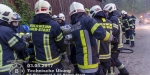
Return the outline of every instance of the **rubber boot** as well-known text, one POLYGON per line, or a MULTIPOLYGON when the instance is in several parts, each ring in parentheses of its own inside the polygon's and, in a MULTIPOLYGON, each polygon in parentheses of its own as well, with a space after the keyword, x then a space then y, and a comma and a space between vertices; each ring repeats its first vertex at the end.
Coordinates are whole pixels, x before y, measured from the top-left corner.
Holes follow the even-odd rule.
POLYGON ((127 41, 123 44, 129 44, 129 40, 125 40, 127 41))
POLYGON ((125 67, 124 68, 119 70, 120 73, 117 75, 129 75, 129 73, 125 67))
POLYGON ((129 47, 134 47, 135 45, 134 46, 134 41, 131 41, 131 46, 129 47))

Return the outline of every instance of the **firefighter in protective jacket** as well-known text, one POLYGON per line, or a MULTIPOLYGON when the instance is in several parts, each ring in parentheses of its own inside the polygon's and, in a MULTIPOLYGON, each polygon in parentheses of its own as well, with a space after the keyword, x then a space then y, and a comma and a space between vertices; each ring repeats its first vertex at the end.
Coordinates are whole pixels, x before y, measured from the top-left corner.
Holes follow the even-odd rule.
POLYGON ((130 47, 134 47, 135 46, 134 43, 134 34, 133 36, 134 32, 134 23, 131 17, 127 15, 127 12, 123 10, 121 11, 123 24, 125 27, 125 32, 126 42, 123 44, 129 44, 130 43, 131 44, 130 47))
MULTIPOLYGON (((14 11, 12 18, 13 18, 11 22, 11 27, 14 31, 18 37, 22 38, 24 35, 28 35, 30 38, 29 32, 26 30, 25 29, 23 25, 19 25, 19 21, 21 21, 21 18, 19 14, 15 12, 14 11)), ((25 51, 27 50, 22 50, 24 51, 17 51, 17 59, 28 60, 29 58, 29 56, 27 52, 25 51)))
MULTIPOLYGON (((98 23, 110 33, 113 34, 114 37, 118 37, 119 33, 118 35, 119 30, 118 29, 118 25, 110 23, 112 22, 106 18, 107 16, 104 12, 99 5, 96 5, 94 6, 90 9, 89 16, 95 18, 93 19, 97 20, 98 23)), ((103 68, 104 72, 102 72, 106 75, 107 70, 111 67, 111 58, 110 60, 111 56, 111 43, 105 42, 98 40, 98 51, 100 55, 99 57, 100 61, 100 67, 101 65, 104 69, 103 68)), ((103 75, 101 73, 98 74, 103 75)))
POLYGON ((109 11, 109 15, 108 19, 114 24, 118 25, 119 33, 118 31, 119 36, 115 38, 119 39, 118 40, 118 44, 111 44, 115 47, 112 48, 112 52, 111 56, 112 60, 112 66, 109 70, 108 73, 110 74, 114 73, 114 71, 115 65, 119 70, 120 71, 119 75, 129 75, 128 71, 126 69, 119 59, 118 60, 119 55, 119 51, 122 50, 123 46, 122 39, 122 29, 120 24, 121 24, 119 19, 120 15, 117 9, 115 4, 114 3, 110 3, 105 5, 103 10, 107 11, 108 13, 109 11), (110 10, 108 9, 113 8, 110 10))
POLYGON ((25 39, 23 36, 24 40, 18 37, 15 33, 11 28, 10 22, 12 21, 13 17, 12 18, 13 12, 13 10, 7 6, 3 4, 0 4, 0 13, 1 11, 0 18, 0 33, 1 31, 0 36, 0 75, 9 75, 10 68, 12 67, 12 63, 8 61, 15 60, 17 59, 16 52, 14 51, 19 51, 24 50, 28 47, 28 43, 24 41, 26 41, 26 37, 25 39))
MULTIPOLYGON (((66 45, 69 42, 64 41, 64 37, 61 30, 59 25, 58 22, 54 21, 51 16, 52 10, 51 6, 49 2, 44 0, 40 0, 36 2, 35 7, 35 14, 36 14, 30 25, 30 30, 35 50, 35 57, 36 63, 41 64, 53 65, 52 67, 48 66, 49 67, 38 68, 41 69, 51 69, 55 71, 55 72, 52 72, 56 74, 56 68, 57 69, 63 69, 63 67, 60 62, 61 58, 60 53, 66 52, 63 50, 66 50, 66 45), (66 44, 64 44, 65 42, 66 44)), ((49 72, 47 73, 47 72, 43 74, 50 74, 49 72)))
POLYGON ((83 5, 81 3, 77 2, 73 2, 70 6, 70 10, 69 15, 70 13, 72 27, 71 31, 73 38, 73 39, 75 43, 76 55, 77 65, 79 69, 79 72, 85 74, 93 75, 97 72, 99 64, 99 55, 97 50, 97 46, 96 39, 98 39, 104 41, 111 41, 114 37, 108 32, 100 26, 101 25, 97 23, 97 21, 91 18, 86 16, 85 10, 83 5))

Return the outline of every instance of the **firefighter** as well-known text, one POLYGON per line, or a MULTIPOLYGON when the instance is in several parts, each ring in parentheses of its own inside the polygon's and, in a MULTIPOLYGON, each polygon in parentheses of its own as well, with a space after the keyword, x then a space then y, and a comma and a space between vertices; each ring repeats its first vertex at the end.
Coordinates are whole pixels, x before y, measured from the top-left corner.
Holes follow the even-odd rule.
POLYGON ((119 29, 119 34, 118 32, 119 36, 115 38, 119 39, 118 40, 118 44, 113 44, 114 48, 113 46, 111 55, 112 61, 112 66, 108 72, 110 75, 113 73, 115 72, 111 72, 111 68, 112 69, 114 70, 114 66, 115 66, 119 69, 120 73, 119 75, 129 75, 128 71, 126 69, 123 64, 122 64, 118 58, 119 56, 119 51, 122 50, 123 46, 122 39, 122 29, 120 24, 120 20, 119 19, 120 15, 117 9, 115 4, 113 3, 108 3, 110 4, 106 4, 103 9, 106 13, 110 13, 107 15, 109 15, 108 19, 114 24, 118 25, 119 29))
POLYGON ((11 67, 15 68, 17 67, 13 67, 13 64, 9 61, 13 60, 16 60, 17 58, 15 50, 16 51, 20 51, 25 50, 28 46, 29 45, 27 41, 30 38, 27 38, 23 36, 23 39, 19 38, 11 28, 11 24, 10 24, 13 19, 12 14, 13 16, 13 10, 9 7, 3 4, 0 4, 0 13, 1 11, 0 18, 0 33, 1 31, 0 36, 0 75, 10 75, 9 73, 10 71, 10 73, 14 71, 15 70, 10 70, 13 68, 11 67))
POLYGON ((57 19, 57 15, 53 15, 52 18, 52 19, 56 21, 57 19))
POLYGON ((36 68, 39 70, 48 70, 46 69, 54 70, 54 72, 37 72, 37 74, 58 74, 62 72, 56 72, 59 68, 60 70, 64 68, 63 67, 61 63, 60 64, 61 58, 60 53, 66 52, 65 51, 68 43, 65 39, 63 35, 59 25, 58 22, 54 21, 52 18, 52 8, 49 2, 45 0, 40 0, 35 3, 35 16, 31 23, 29 27, 30 27, 30 31, 32 38, 32 40, 34 45, 35 57, 36 63, 39 64, 51 65, 53 66, 41 67, 36 68))
POLYGON ((136 35, 135 30, 135 28, 136 18, 133 13, 131 17, 133 21, 134 31, 134 37, 136 35))
MULTIPOLYGON (((63 35, 65 36, 69 36, 70 31, 71 27, 70 26, 65 20, 65 15, 63 13, 59 13, 57 17, 57 20, 60 25, 61 30, 63 31, 63 35)), ((68 52, 70 51, 70 46, 69 48, 70 43, 69 42, 67 50, 65 50, 67 51, 65 52, 61 54, 62 56, 62 60, 65 60, 66 58, 66 57, 68 54, 68 53, 67 54, 66 56, 66 53, 67 52, 68 52)), ((69 57, 68 56, 68 58, 69 58, 69 57)))
MULTIPOLYGON (((13 20, 12 18, 11 25, 11 27, 14 31, 18 37, 22 38, 24 35, 28 35, 30 37, 29 31, 29 27, 26 25, 19 25, 19 21, 21 21, 21 18, 19 14, 15 12, 14 12, 12 16, 13 20)), ((27 61, 23 63, 24 68, 26 71, 27 74, 27 64, 31 62, 29 62, 29 57, 31 60, 30 55, 31 54, 33 53, 33 45, 31 41, 29 41, 29 47, 22 51, 16 51, 17 55, 17 60, 23 61, 27 61)))
POLYGON ((101 25, 97 23, 97 21, 89 17, 87 17, 84 7, 81 3, 77 2, 73 2, 70 6, 70 11, 69 13, 71 21, 72 26, 71 30, 71 34, 72 34, 75 45, 76 52, 76 56, 77 66, 76 68, 78 68, 78 73, 81 73, 87 75, 96 75, 94 74, 98 71, 99 63, 99 55, 97 50, 97 46, 96 39, 104 41, 108 41, 108 42, 112 40, 113 39, 115 38, 108 32, 100 26, 101 25))
MULTIPOLYGON (((97 20, 98 23, 102 25, 101 26, 107 30, 107 31, 111 33, 116 37, 118 37, 119 33, 118 35, 119 30, 118 29, 118 25, 113 24, 113 26, 110 20, 108 20, 106 15, 99 5, 96 5, 94 6, 90 9, 89 16, 95 18, 93 19, 97 20)), ((104 75, 105 75, 106 75, 106 74, 108 70, 111 66, 111 58, 110 60, 111 56, 111 43, 105 42, 98 40, 98 51, 100 55, 99 57, 100 61, 100 66, 102 66, 102 67, 104 75)), ((100 74, 103 72, 99 73, 99 75, 103 75, 103 74, 100 74)))
MULTIPOLYGON (((18 37, 22 38, 24 36, 22 35, 28 34, 28 31, 26 31, 23 25, 19 25, 19 21, 21 21, 21 19, 20 15, 15 12, 14 11, 12 18, 13 18, 11 22, 11 27, 14 31, 18 37)), ((28 53, 25 52, 25 50, 23 51, 19 51, 17 52, 18 58, 18 59, 27 60, 29 59, 29 57, 28 53)))
POLYGON ((134 47, 136 45, 134 44, 134 35, 133 34, 134 33, 134 27, 133 24, 134 24, 133 21, 131 17, 127 15, 127 12, 123 10, 121 11, 121 14, 122 14, 122 21, 123 21, 123 24, 125 26, 125 37, 126 37, 126 42, 124 44, 129 44, 130 43, 131 44, 130 47, 134 47), (131 42, 131 43, 130 42, 131 42))
POLYGON ((57 20, 61 27, 62 26, 69 24, 65 21, 65 15, 63 13, 59 13, 57 17, 57 20))

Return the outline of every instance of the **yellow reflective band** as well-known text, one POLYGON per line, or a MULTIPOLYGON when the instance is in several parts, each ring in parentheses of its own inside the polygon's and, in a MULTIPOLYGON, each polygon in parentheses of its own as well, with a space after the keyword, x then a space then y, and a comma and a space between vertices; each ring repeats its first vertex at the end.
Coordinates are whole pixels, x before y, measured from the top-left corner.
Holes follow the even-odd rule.
POLYGON ((131 19, 129 19, 129 22, 133 20, 131 19))
POLYGON ((33 43, 32 37, 32 33, 30 33, 31 41, 30 39, 29 43, 33 43))
POLYGON ((44 45, 44 49, 46 57, 46 60, 52 60, 52 58, 50 46, 50 37, 49 39, 50 35, 48 34, 44 34, 43 39, 44 45))
POLYGON ((123 63, 121 66, 117 67, 119 69, 123 69, 124 67, 123 63))
POLYGON ((118 17, 118 22, 121 23, 121 21, 118 17))
POLYGON ((16 35, 20 38, 26 33, 20 32, 20 33, 16 33, 16 35))
POLYGON ((16 33, 16 37, 17 35, 20 39, 22 36, 18 33, 16 33))
POLYGON ((18 42, 18 40, 15 36, 9 40, 8 43, 10 47, 11 47, 18 42))
POLYGON ((110 33, 106 31, 106 35, 104 39, 102 40, 105 41, 109 40, 110 36, 110 33))
POLYGON ((94 64, 88 65, 83 65, 77 64, 79 68, 84 69, 88 69, 97 68, 98 67, 98 63, 94 64))
MULTIPOLYGON (((80 30, 80 37, 83 49, 84 59, 83 63, 84 61, 84 65, 88 65, 88 55, 86 42, 84 32, 83 30, 80 30)), ((90 41, 90 40, 89 39, 89 41, 90 41)))
POLYGON ((61 32, 55 39, 56 43, 57 42, 63 39, 63 34, 61 32))
POLYGON ((114 23, 113 22, 113 27, 117 29, 119 29, 118 25, 114 23))
POLYGON ((119 26, 120 28, 119 41, 118 48, 122 48, 123 46, 123 44, 122 40, 123 36, 122 37, 123 34, 121 26, 119 26))
POLYGON ((19 33, 22 37, 25 33, 22 32, 19 33))
POLYGON ((106 19, 104 18, 101 19, 103 20, 101 21, 106 22, 106 19))
POLYGON ((111 52, 108 53, 110 54, 101 55, 100 54, 99 59, 110 59, 111 57, 111 52))
POLYGON ((100 60, 109 59, 112 57, 110 56, 100 56, 99 58, 100 60))
POLYGON ((134 35, 132 35, 133 38, 131 39, 130 40, 130 41, 134 41, 134 37, 134 35))
POLYGON ((129 30, 131 28, 125 28, 125 30, 129 30))
POLYGON ((2 45, 0 43, 0 66, 4 65, 3 64, 3 54, 2 45))
POLYGON ((12 64, 8 64, 10 65, 0 66, 0 72, 3 72, 10 71, 10 69, 12 66, 12 64))
POLYGON ((110 67, 110 73, 107 74, 114 75, 115 75, 114 70, 114 68, 112 67, 110 67))
POLYGON ((94 34, 95 30, 100 26, 99 23, 95 23, 93 27, 91 29, 92 34, 94 34))
POLYGON ((97 40, 98 50, 98 54, 100 51, 100 40, 97 40))
POLYGON ((129 24, 129 26, 133 26, 133 24, 129 24))
POLYGON ((18 58, 16 53, 14 49, 14 58, 17 59, 18 58))
POLYGON ((52 65, 57 63, 60 62, 61 58, 59 55, 58 57, 52 60, 44 61, 39 60, 35 58, 36 59, 36 63, 45 64, 52 64, 52 65))
POLYGON ((25 60, 29 60, 30 56, 28 55, 25 59, 25 60))

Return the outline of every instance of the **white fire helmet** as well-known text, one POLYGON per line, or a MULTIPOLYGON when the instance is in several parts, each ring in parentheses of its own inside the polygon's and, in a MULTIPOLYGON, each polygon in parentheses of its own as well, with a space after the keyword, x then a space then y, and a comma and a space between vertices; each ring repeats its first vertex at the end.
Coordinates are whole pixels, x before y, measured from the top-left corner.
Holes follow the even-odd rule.
POLYGON ((57 17, 57 19, 61 19, 61 20, 65 21, 65 15, 63 13, 59 13, 57 17))
POLYGON ((6 21, 6 22, 10 23, 11 21, 11 19, 13 15, 13 10, 9 7, 3 4, 0 4, 0 20, 6 21))
POLYGON ((99 11, 103 11, 99 5, 94 5, 96 6, 93 6, 90 10, 88 14, 90 17, 94 17, 96 13, 101 12, 99 11))
POLYGON ((49 2, 45 0, 40 0, 36 2, 35 5, 35 14, 39 14, 42 13, 48 14, 52 13, 52 8, 49 2))
POLYGON ((113 3, 108 3, 110 4, 106 4, 103 9, 104 11, 108 11, 110 13, 116 10, 117 10, 116 5, 113 3))
POLYGON ((124 9, 123 11, 122 9, 121 14, 127 14, 127 13, 124 9))
POLYGON ((76 13, 81 12, 85 12, 85 10, 83 4, 82 4, 78 2, 73 2, 70 6, 70 10, 69 15, 71 16, 76 13))
POLYGON ((55 19, 58 17, 55 15, 53 15, 52 18, 55 19))

